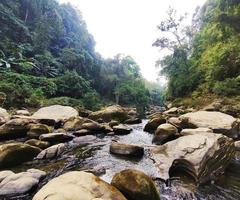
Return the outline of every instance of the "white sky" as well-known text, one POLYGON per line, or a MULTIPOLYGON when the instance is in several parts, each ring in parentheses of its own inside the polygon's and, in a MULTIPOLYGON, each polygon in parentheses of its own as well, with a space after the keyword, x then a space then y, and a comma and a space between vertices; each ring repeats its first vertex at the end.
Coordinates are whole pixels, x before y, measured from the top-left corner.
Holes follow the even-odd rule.
POLYGON ((96 51, 100 53, 105 58, 112 57, 119 53, 123 53, 132 56, 139 65, 140 65, 143 76, 150 81, 155 81, 157 77, 157 71, 155 67, 155 61, 160 57, 160 53, 156 47, 152 47, 152 43, 156 40, 160 33, 158 32, 156 27, 161 21, 165 19, 167 9, 171 6, 177 9, 178 13, 182 14, 186 12, 191 16, 197 6, 202 4, 207 0, 58 0, 61 2, 69 2, 74 5, 77 6, 82 13, 84 21, 86 21, 89 32, 93 35, 96 42, 96 51))

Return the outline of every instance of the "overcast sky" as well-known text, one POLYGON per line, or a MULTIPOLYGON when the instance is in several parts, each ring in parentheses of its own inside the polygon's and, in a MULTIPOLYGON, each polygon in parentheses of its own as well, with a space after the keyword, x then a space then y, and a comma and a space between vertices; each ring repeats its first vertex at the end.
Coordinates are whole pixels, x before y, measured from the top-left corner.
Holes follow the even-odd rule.
POLYGON ((165 19, 167 9, 171 6, 175 8, 181 14, 187 12, 191 16, 197 6, 203 4, 206 0, 58 0, 61 2, 69 2, 78 7, 81 12, 82 12, 83 18, 86 21, 89 32, 94 36, 96 43, 96 51, 100 53, 105 58, 112 57, 118 53, 123 53, 132 56, 141 67, 141 71, 144 77, 151 81, 155 81, 157 77, 157 71, 155 67, 155 62, 160 55, 156 47, 152 47, 152 44, 159 35, 156 27, 161 21, 165 19))

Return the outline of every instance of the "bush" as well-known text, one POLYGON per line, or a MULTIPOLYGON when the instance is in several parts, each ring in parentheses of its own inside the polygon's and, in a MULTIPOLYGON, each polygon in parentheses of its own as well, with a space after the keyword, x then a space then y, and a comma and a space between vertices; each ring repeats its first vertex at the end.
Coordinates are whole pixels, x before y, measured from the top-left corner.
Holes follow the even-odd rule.
POLYGON ((45 99, 43 103, 44 106, 59 105, 67 106, 78 107, 82 107, 83 105, 82 101, 81 100, 68 97, 57 97, 55 98, 45 99))
POLYGON ((233 78, 231 79, 229 78, 223 81, 219 81, 215 83, 213 90, 214 93, 219 95, 226 96, 224 95, 228 96, 231 96, 240 95, 240 89, 239 91, 240 85, 240 77, 236 77, 238 78, 233 78))

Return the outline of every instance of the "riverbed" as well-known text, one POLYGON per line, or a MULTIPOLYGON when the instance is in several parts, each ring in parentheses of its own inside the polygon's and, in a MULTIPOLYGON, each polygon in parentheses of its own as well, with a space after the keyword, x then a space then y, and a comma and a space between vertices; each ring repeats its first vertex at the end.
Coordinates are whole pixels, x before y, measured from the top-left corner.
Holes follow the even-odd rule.
MULTIPOLYGON (((14 199, 15 200, 30 200, 39 189, 50 180, 68 171, 77 170, 84 170, 92 172, 99 176, 105 181, 110 183, 114 174, 122 170, 130 168, 137 169, 142 171, 154 179, 156 177, 156 169, 152 160, 149 158, 148 153, 149 149, 152 148, 152 134, 143 131, 143 128, 147 121, 146 119, 140 124, 130 126, 133 130, 130 134, 122 136, 108 136, 101 134, 94 136, 85 136, 77 138, 67 144, 67 148, 63 154, 58 158, 54 160, 32 161, 11 169, 15 172, 19 172, 26 171, 26 169, 33 168, 39 169, 47 172, 47 176, 41 181, 37 188, 35 188, 29 193, 24 195, 12 197, 6 197, 2 200, 14 199), (109 147, 112 140, 116 140, 120 142, 140 145, 145 147, 145 153, 142 159, 132 159, 120 156, 113 155, 109 153, 109 147)), ((162 200, 206 200, 235 200, 240 199, 240 159, 235 158, 227 168, 225 174, 221 176, 217 182, 210 182, 202 186, 195 186, 190 177, 179 172, 174 174, 172 179, 166 183, 159 179, 155 179, 156 184, 159 190, 160 194, 162 200)))

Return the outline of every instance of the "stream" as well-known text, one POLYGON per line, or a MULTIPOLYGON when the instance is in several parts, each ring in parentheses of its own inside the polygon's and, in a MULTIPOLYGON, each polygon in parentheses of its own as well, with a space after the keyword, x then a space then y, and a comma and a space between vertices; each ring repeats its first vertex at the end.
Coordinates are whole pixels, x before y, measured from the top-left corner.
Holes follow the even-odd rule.
MULTIPOLYGON (((142 131, 144 126, 147 122, 147 120, 143 120, 142 124, 130 125, 133 130, 129 135, 119 136, 105 136, 101 134, 94 136, 85 136, 77 138, 67 144, 67 148, 60 158, 53 160, 37 160, 9 169, 15 172, 20 172, 25 171, 30 168, 36 168, 47 172, 47 176, 39 183, 38 187, 33 189, 30 193, 24 195, 12 197, 6 197, 2 200, 30 200, 38 190, 50 180, 68 171, 79 170, 85 170, 90 171, 101 177, 104 180, 110 183, 114 174, 122 170, 129 168, 141 170, 151 177, 155 177, 156 170, 153 161, 148 156, 148 149, 151 148, 152 142, 152 134, 142 131), (145 154, 142 159, 130 159, 125 157, 113 155, 109 153, 109 147, 112 139, 125 143, 142 145, 145 146, 145 154)), ((160 192, 161 200, 209 200, 235 200, 240 199, 240 159, 235 158, 228 167, 224 175, 215 183, 209 183, 202 186, 196 187, 191 180, 180 172, 175 174, 174 177, 167 185, 160 180, 155 180, 157 186, 160 192), (179 178, 179 174, 181 174, 181 178, 179 178)))

